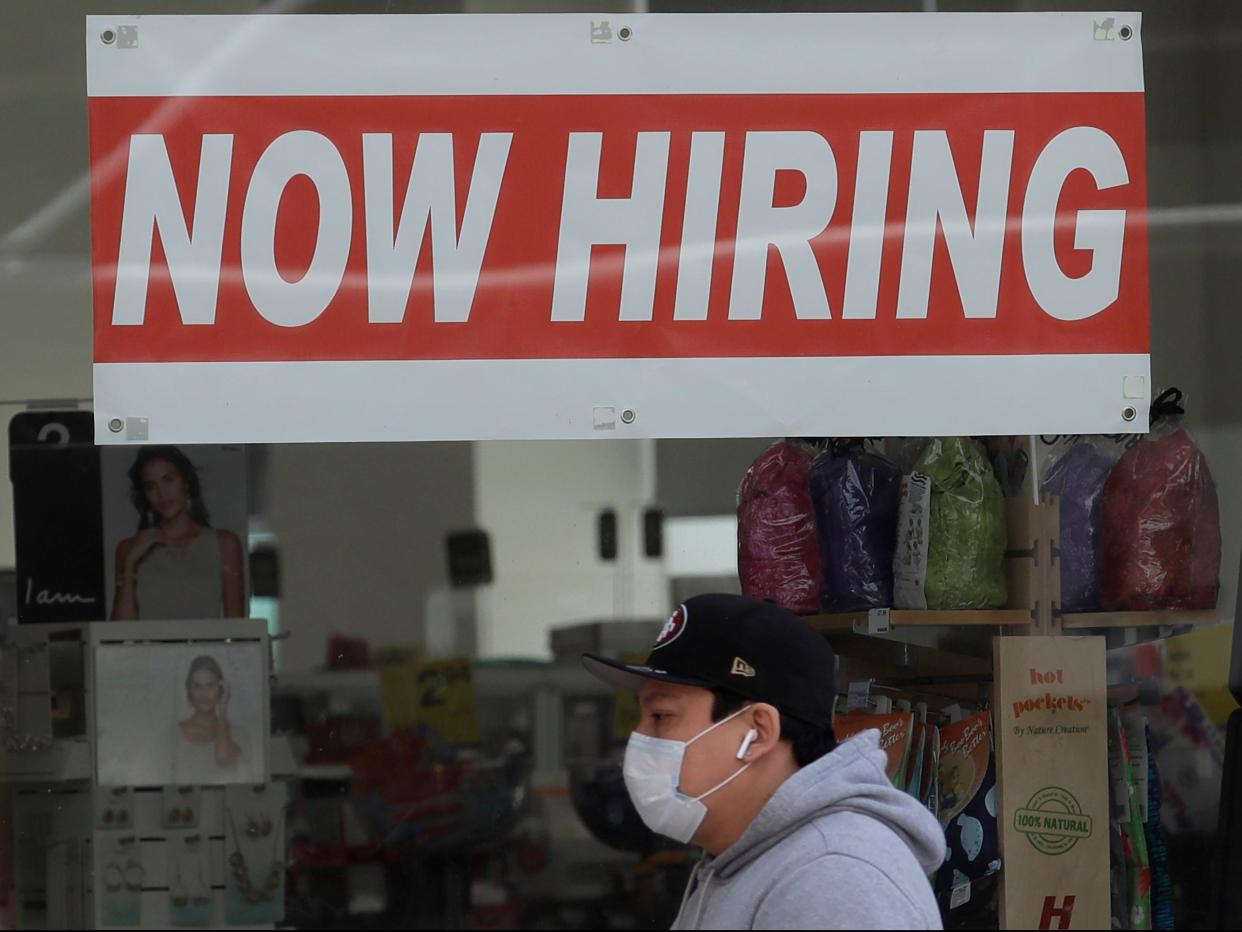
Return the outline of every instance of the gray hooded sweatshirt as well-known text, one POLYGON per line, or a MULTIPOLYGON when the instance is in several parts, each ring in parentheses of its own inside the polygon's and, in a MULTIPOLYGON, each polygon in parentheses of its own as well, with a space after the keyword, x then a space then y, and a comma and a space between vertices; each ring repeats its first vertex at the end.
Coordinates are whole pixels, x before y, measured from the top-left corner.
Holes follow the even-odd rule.
POLYGON ((879 745, 879 731, 870 729, 842 743, 833 752, 798 771, 781 786, 738 840, 717 858, 705 857, 692 874, 674 929, 941 929, 941 921, 928 877, 941 864, 946 852, 945 836, 936 818, 913 798, 895 788, 885 773, 886 755, 879 745))

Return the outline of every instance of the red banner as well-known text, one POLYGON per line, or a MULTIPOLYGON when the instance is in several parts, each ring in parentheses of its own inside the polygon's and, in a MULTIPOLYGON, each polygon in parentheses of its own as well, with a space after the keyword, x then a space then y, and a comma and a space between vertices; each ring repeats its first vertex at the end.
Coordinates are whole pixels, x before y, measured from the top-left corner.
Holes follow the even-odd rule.
POLYGON ((1143 94, 1088 93, 405 96, 92 97, 90 101, 96 362, 1133 354, 1148 353, 1145 139, 1143 94))

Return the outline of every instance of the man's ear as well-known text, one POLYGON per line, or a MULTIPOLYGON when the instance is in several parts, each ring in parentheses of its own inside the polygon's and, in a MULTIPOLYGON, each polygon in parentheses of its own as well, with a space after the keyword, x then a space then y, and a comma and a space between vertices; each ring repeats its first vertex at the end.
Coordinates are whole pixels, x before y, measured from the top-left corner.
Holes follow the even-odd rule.
POLYGON ((772 705, 765 703, 757 703, 748 710, 752 728, 756 733, 755 738, 747 743, 745 755, 740 759, 747 763, 756 762, 777 747, 781 738, 780 717, 779 711, 772 705))

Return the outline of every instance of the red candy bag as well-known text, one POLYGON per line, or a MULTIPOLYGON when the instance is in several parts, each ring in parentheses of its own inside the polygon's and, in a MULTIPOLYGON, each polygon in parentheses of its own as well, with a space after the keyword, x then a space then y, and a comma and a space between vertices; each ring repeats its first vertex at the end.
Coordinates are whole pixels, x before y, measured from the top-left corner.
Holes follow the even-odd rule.
POLYGON ((819 609, 821 569, 818 539, 809 483, 809 468, 815 452, 803 444, 784 441, 770 446, 750 466, 738 492, 738 568, 743 594, 752 597, 773 599, 792 612, 814 615, 819 609))
POLYGON ((1217 491, 1205 458, 1185 430, 1176 429, 1165 435, 1143 440, 1126 452, 1112 471, 1103 490, 1101 518, 1100 605, 1106 611, 1179 609, 1208 610, 1215 608, 1218 594, 1221 541, 1217 491))

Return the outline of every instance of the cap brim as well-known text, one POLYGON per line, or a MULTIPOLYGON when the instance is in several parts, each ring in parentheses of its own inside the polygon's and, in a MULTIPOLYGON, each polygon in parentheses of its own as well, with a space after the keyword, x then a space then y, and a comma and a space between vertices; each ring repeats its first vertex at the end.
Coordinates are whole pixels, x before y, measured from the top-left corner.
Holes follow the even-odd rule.
POLYGON ((582 663, 587 672, 609 685, 621 690, 637 693, 645 680, 654 680, 679 685, 707 688, 713 688, 713 684, 699 679, 681 676, 640 664, 629 664, 591 654, 582 654, 582 663))

